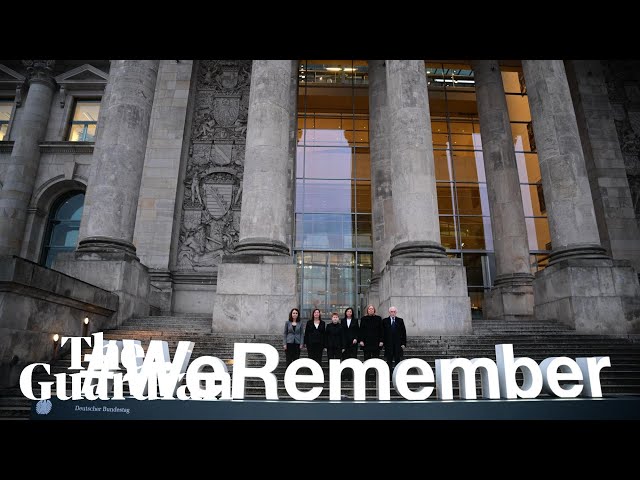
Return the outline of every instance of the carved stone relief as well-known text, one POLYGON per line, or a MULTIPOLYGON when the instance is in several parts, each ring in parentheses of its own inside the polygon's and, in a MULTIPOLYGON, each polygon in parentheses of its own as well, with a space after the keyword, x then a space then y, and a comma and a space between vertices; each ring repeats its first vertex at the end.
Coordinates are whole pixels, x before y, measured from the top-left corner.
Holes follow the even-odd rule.
POLYGON ((202 60, 198 67, 195 102, 186 171, 181 223, 176 266, 179 271, 211 271, 215 269, 224 255, 232 252, 238 240, 242 194, 242 185, 250 86, 251 60, 202 60))

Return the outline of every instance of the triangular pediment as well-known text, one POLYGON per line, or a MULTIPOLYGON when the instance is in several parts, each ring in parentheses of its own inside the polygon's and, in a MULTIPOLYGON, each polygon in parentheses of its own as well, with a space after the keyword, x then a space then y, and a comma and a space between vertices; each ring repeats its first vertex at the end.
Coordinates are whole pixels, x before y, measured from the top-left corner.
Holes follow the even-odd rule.
POLYGON ((108 78, 108 74, 97 68, 89 64, 85 64, 80 66, 59 75, 55 79, 58 84, 67 87, 93 87, 104 86, 107 82, 108 78))
POLYGON ((16 86, 22 84, 26 78, 24 76, 12 69, 0 63, 0 84, 5 85, 11 85, 16 86))

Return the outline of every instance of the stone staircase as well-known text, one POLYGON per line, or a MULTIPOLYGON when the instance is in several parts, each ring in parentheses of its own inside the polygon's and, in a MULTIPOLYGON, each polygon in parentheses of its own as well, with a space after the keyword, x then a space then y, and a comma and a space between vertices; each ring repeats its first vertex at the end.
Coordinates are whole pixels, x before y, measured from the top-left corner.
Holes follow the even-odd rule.
MULTIPOLYGON (((435 369, 435 359, 460 357, 469 358, 486 357, 495 359, 495 344, 512 343, 515 356, 528 356, 539 362, 550 356, 567 356, 571 358, 582 356, 610 356, 612 367, 603 369, 601 375, 603 396, 640 395, 640 335, 581 335, 563 326, 550 322, 524 322, 488 320, 473 320, 474 335, 409 337, 405 358, 422 358, 435 369)), ((233 346, 234 342, 249 343, 267 343, 273 345, 280 353, 280 363, 275 372, 278 379, 278 396, 282 399, 290 399, 283 384, 285 361, 281 335, 255 334, 224 334, 211 332, 211 317, 194 316, 146 317, 133 319, 117 329, 104 332, 104 338, 118 340, 127 338, 140 340, 146 349, 150 340, 167 340, 172 356, 179 341, 194 341, 195 345, 191 360, 203 355, 216 356, 227 363, 229 371, 233 372, 233 346)), ((18 387, 0 390, 0 419, 28 419, 30 411, 30 401, 23 397, 18 387)), ((245 398, 264 399, 263 381, 248 379, 245 398)), ((52 365, 52 374, 69 371, 70 361, 69 356, 63 356, 52 365)), ((323 357, 323 369, 326 381, 319 400, 328 400, 328 364, 325 353, 323 357)), ((39 394, 38 381, 54 380, 46 374, 35 374, 34 379, 34 393, 39 394)), ((260 366, 263 362, 262 355, 249 355, 248 366, 260 366)), ((375 399, 375 381, 367 380, 367 399, 375 399)), ((352 382, 343 380, 343 394, 352 398, 352 382)), ((454 398, 458 398, 457 379, 454 373, 454 398)), ((391 399, 402 399, 391 386, 391 399)), ((479 382, 480 377, 477 373, 478 396, 480 395, 479 382)), ((363 359, 361 351, 357 358, 363 359)), ((437 398, 434 392, 430 399, 437 398)))

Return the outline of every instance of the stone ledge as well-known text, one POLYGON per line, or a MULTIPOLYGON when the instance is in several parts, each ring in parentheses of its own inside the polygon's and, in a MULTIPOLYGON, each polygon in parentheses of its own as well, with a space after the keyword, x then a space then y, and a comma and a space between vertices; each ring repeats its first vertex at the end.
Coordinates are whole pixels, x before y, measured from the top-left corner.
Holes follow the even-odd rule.
POLYGON ((109 315, 117 309, 118 303, 117 296, 106 290, 55 270, 47 268, 17 256, 0 256, 0 291, 4 292, 19 293, 39 299, 86 310, 90 307, 93 312, 103 315, 109 315))
POLYGON ((64 141, 62 142, 43 142, 39 144, 40 152, 43 153, 63 153, 86 154, 93 154, 94 148, 94 142, 74 142, 64 141))
MULTIPOLYGON (((170 273, 170 277, 173 284, 188 284, 211 285, 217 285, 218 271, 210 272, 185 272, 187 271, 180 272, 174 271, 170 273)), ((152 275, 152 281, 155 280, 152 275)))
POLYGON ((13 293, 36 299, 45 301, 49 303, 54 303, 104 316, 108 316, 114 313, 117 309, 117 296, 113 294, 108 293, 114 297, 113 301, 116 305, 112 308, 100 306, 93 303, 89 303, 69 297, 46 291, 30 286, 12 282, 6 282, 0 281, 0 292, 13 293))

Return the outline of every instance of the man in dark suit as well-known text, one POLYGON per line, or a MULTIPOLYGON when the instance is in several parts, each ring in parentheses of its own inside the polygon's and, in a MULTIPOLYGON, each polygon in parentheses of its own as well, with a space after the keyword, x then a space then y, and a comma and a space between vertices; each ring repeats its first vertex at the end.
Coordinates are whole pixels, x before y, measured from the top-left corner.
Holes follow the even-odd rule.
POLYGON ((385 357, 392 374, 394 366, 401 361, 403 357, 403 353, 406 343, 406 329, 403 319, 397 316, 397 308, 393 306, 389 308, 389 317, 383 318, 383 334, 385 350, 385 357))

